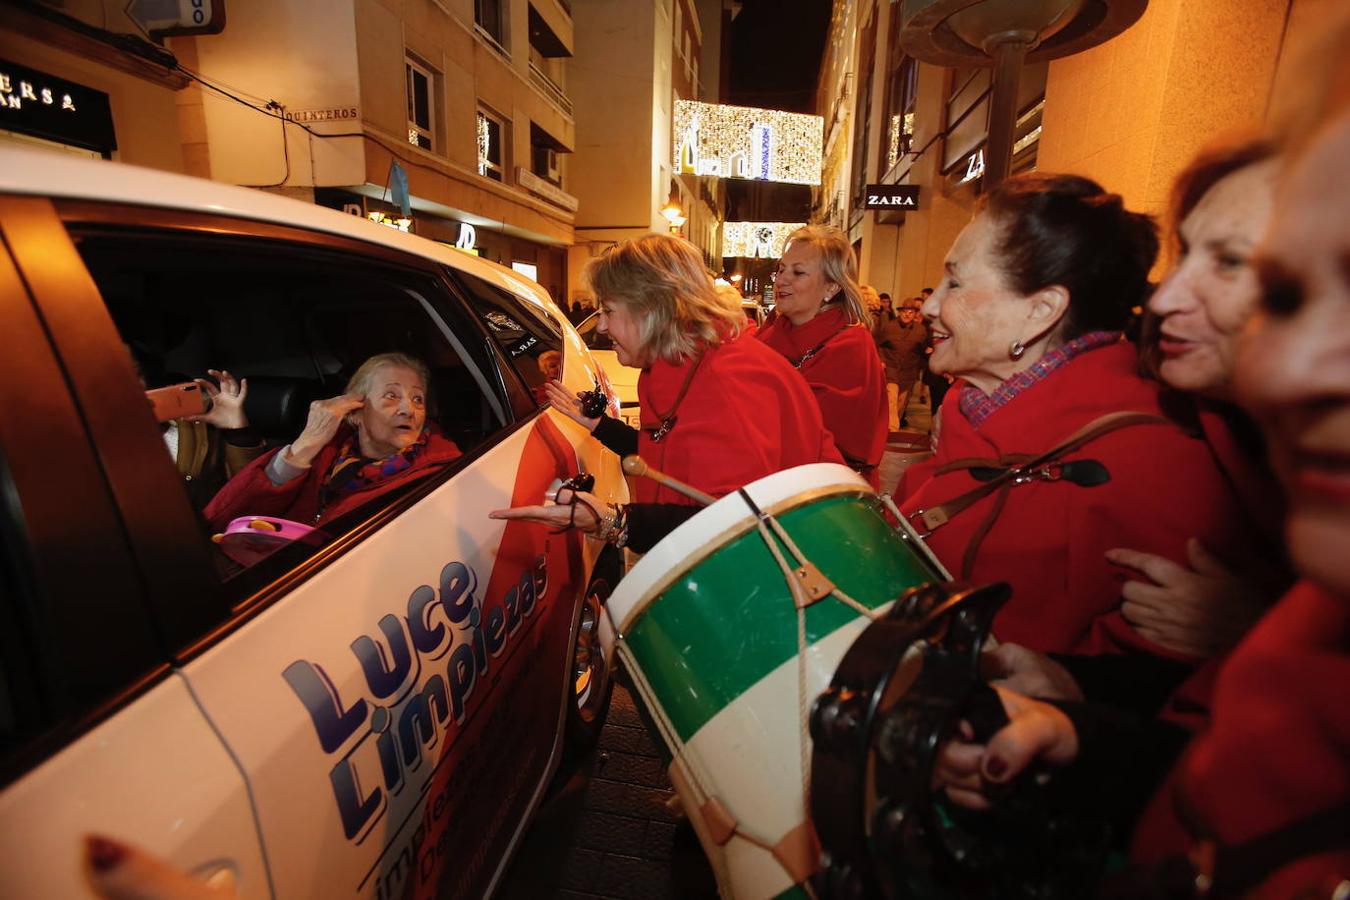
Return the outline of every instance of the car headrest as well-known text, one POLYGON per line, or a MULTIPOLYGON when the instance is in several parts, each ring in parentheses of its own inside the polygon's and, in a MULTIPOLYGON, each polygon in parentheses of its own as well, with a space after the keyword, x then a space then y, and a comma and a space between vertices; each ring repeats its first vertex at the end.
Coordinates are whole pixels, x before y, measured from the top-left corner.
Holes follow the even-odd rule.
POLYGON ((322 385, 313 380, 273 376, 248 376, 248 391, 245 401, 245 410, 251 426, 265 438, 289 440, 297 436, 306 422, 310 403, 322 394, 322 385))

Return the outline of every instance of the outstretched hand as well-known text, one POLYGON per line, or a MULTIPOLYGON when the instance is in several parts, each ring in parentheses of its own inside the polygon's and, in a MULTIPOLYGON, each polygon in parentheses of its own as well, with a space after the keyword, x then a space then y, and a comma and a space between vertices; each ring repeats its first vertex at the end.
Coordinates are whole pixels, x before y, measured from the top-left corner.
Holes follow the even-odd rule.
POLYGON ((574 492, 569 488, 560 488, 555 498, 556 503, 499 509, 489 512, 489 518, 511 520, 518 519, 545 524, 555 529, 574 527, 588 534, 596 533, 600 529, 601 522, 598 512, 605 505, 596 495, 586 492, 574 492))
POLYGON ((558 380, 551 380, 545 383, 546 397, 550 406, 583 426, 589 431, 593 431, 601 419, 584 416, 582 410, 579 395, 572 392, 565 387, 558 380))
POLYGON ((1112 549, 1104 554, 1110 562, 1130 568, 1144 575, 1149 581, 1130 580, 1123 587, 1122 616, 1141 636, 1170 650, 1205 659, 1235 645, 1261 615, 1269 601, 1250 586, 1250 581, 1229 569, 1205 549, 1198 539, 1192 538, 1186 543, 1189 568, 1164 557, 1129 549, 1112 549))

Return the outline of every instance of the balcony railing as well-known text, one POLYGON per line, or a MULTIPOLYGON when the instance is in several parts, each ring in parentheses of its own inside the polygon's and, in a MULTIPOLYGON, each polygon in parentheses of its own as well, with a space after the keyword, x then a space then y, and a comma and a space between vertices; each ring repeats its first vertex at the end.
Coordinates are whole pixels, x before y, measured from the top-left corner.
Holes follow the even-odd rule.
POLYGON ((529 68, 530 82, 563 112, 570 117, 573 115, 573 108, 570 100, 559 86, 531 60, 529 68))

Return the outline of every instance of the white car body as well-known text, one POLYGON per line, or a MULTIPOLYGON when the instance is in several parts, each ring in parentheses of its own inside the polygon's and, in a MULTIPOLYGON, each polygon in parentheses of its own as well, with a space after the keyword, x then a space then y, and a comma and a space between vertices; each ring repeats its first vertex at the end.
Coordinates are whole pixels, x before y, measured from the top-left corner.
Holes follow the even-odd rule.
POLYGON ((490 509, 540 501, 561 476, 580 470, 597 475, 595 493, 612 502, 628 498, 618 461, 563 415, 527 408, 528 387, 493 336, 499 321, 474 308, 470 291, 493 285, 523 320, 531 306, 556 324, 566 385, 589 390, 602 371, 544 289, 520 275, 438 244, 347 215, 257 191, 42 151, 0 148, 0 329, 13 344, 0 400, 0 484, 14 501, 0 505, 7 551, 27 568, 0 568, 0 591, 35 605, 34 622, 0 621, 15 642, 36 635, 22 656, 4 660, 12 692, 24 700, 31 687, 13 677, 33 657, 33 692, 51 694, 51 711, 19 705, 0 745, 0 897, 87 897, 82 837, 93 832, 134 843, 248 898, 481 896, 492 891, 557 765, 583 681, 573 670, 582 629, 598 630, 602 657, 608 659, 614 636, 605 617, 585 616, 599 549, 576 533, 550 534, 542 526, 488 519, 490 509), (441 342, 461 387, 482 389, 483 436, 447 469, 379 508, 239 601, 214 580, 189 502, 185 503, 100 290, 154 291, 160 269, 123 285, 96 282, 79 256, 106 246, 118 273, 135 272, 139 257, 110 251, 145 244, 147 260, 171 259, 176 240, 200 252, 178 254, 184 278, 237 252, 272 266, 294 249, 297 271, 323 272, 322 264, 375 280, 386 271, 445 295, 401 297, 435 330, 415 339, 441 342), (47 442, 21 440, 31 427, 47 442))

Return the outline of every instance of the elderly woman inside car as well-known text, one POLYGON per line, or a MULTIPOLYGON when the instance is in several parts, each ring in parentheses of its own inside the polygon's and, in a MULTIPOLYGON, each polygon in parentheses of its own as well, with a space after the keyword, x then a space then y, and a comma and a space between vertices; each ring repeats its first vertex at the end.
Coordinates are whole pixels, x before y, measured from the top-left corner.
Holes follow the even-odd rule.
POLYGON ((337 517, 460 456, 459 448, 426 419, 428 370, 422 362, 400 353, 383 353, 367 359, 351 377, 342 396, 312 402, 304 429, 291 443, 254 461, 230 480, 206 507, 205 515, 212 528, 222 529, 239 516, 272 516, 316 525, 337 517))

